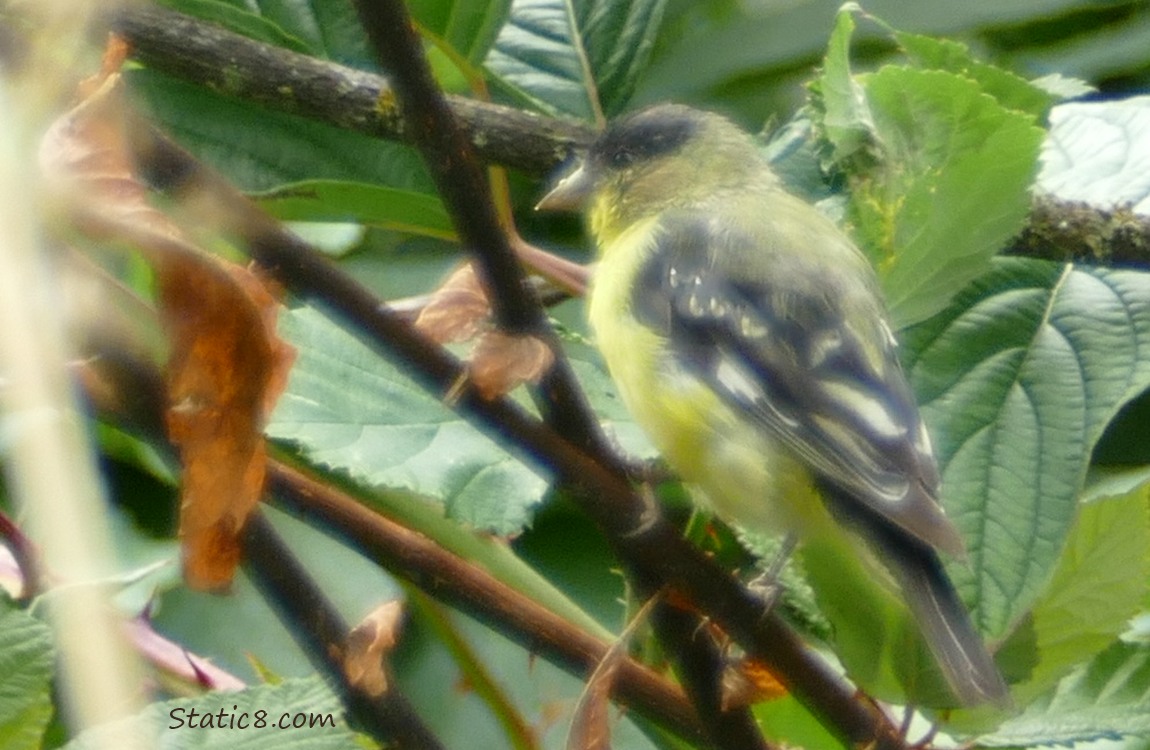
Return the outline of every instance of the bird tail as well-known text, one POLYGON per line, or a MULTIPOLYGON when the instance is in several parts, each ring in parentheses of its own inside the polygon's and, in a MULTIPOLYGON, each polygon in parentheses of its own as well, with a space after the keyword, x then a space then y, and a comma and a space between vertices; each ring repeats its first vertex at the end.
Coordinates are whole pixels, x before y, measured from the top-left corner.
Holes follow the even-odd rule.
POLYGON ((1008 689, 990 653, 984 644, 934 548, 853 501, 843 493, 833 490, 825 493, 832 513, 858 532, 898 586, 905 602, 951 690, 962 705, 971 706, 988 703, 1004 707, 1010 704, 1008 689))
POLYGON ((937 553, 917 540, 907 537, 894 547, 881 550, 881 557, 902 591, 903 596, 941 670, 957 699, 967 706, 989 703, 1001 706, 1009 704, 1008 689, 993 659, 975 628, 969 614, 948 577, 937 553))

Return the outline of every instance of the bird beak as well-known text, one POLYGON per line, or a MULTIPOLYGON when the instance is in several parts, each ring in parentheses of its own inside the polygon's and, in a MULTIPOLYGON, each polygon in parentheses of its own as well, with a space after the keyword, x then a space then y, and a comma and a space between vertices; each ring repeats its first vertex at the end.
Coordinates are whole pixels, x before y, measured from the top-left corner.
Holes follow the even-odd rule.
POLYGON ((580 163, 576 168, 565 175, 552 190, 543 197, 535 206, 535 210, 554 211, 579 211, 593 189, 593 179, 584 164, 580 163))

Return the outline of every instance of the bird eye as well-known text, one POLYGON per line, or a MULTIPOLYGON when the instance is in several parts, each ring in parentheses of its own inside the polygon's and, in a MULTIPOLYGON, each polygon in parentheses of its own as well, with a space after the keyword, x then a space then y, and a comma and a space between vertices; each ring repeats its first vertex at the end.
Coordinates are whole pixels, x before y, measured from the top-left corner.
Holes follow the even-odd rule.
POLYGON ((630 166, 636 161, 637 153, 633 150, 626 148, 619 148, 608 154, 607 159, 610 166, 617 169, 625 168, 630 166))

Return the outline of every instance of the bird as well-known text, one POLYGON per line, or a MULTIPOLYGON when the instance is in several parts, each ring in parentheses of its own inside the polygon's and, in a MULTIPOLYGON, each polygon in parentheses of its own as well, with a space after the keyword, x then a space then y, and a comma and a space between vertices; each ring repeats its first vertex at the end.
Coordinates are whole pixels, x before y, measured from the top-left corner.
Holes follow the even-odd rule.
POLYGON ((909 611, 954 697, 962 706, 1008 703, 1008 688, 946 572, 941 555, 965 557, 965 543, 939 502, 940 477, 928 432, 897 355, 897 343, 875 269, 851 239, 820 210, 786 189, 751 135, 721 115, 677 104, 660 104, 628 114, 608 125, 536 207, 542 210, 582 210, 597 248, 597 263, 588 292, 587 309, 591 332, 625 405, 670 466, 706 508, 728 522, 751 531, 842 544, 892 585, 909 611))

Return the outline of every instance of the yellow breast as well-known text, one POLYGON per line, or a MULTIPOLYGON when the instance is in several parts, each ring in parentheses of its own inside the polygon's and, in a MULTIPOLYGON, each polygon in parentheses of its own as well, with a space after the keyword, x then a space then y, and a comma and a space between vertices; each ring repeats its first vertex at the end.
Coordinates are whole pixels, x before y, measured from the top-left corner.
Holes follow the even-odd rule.
POLYGON ((811 512, 821 516, 822 503, 817 501, 809 473, 751 420, 726 405, 707 384, 675 362, 663 336, 637 321, 632 313, 633 280, 654 248, 654 218, 631 226, 604 247, 589 295, 589 319, 596 341, 626 407, 676 473, 689 484, 702 491, 695 495, 720 515, 754 531, 778 533, 811 526, 811 512))

